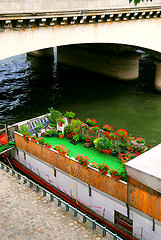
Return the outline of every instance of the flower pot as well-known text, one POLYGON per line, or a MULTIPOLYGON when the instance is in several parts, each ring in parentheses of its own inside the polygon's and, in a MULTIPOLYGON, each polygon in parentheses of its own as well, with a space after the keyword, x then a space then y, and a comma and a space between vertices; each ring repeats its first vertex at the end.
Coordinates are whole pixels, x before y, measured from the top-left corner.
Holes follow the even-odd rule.
POLYGON ((38 137, 41 137, 41 132, 39 132, 37 133, 38 137))
POLYGON ((99 171, 100 171, 102 175, 106 175, 108 172, 108 170, 106 171, 102 169, 99 169, 99 171))
POLYGON ((63 125, 60 121, 59 123, 59 127, 62 127, 63 125))
POLYGON ((63 153, 58 150, 57 150, 59 154, 64 155, 62 156, 66 156, 67 153, 65 152, 63 153))
POLYGON ((121 176, 119 176, 119 177, 112 174, 111 173, 111 177, 115 179, 116 181, 120 180, 121 176))
POLYGON ((118 154, 119 153, 115 151, 111 151, 111 155, 113 156, 117 156, 118 154))
POLYGON ((53 133, 53 137, 58 137, 58 133, 53 133))
POLYGON ((101 152, 107 154, 108 156, 111 152, 111 149, 109 150, 102 149, 101 152))
POLYGON ((59 138, 62 139, 63 137, 63 135, 59 135, 59 138))
POLYGON ((33 139, 31 138, 32 141, 36 143, 39 141, 35 139, 33 139))
POLYGON ((73 139, 71 139, 70 142, 71 143, 75 145, 79 142, 79 140, 77 141, 73 139))
POLYGON ((73 135, 74 134, 67 134, 67 138, 70 139, 72 139, 73 135))
POLYGON ((46 147, 50 149, 51 147, 51 145, 49 145, 49 146, 45 144, 45 148, 46 147))

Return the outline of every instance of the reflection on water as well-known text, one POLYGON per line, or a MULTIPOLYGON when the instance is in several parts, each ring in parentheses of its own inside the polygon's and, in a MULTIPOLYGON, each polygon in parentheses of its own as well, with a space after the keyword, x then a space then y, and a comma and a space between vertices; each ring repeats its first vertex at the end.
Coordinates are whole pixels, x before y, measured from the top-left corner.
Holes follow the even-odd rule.
POLYGON ((31 58, 26 59, 26 55, 20 55, 4 60, 0 61, 0 84, 1 88, 0 103, 0 121, 11 123, 43 114, 47 112, 48 107, 52 106, 63 112, 66 110, 71 110, 76 112, 78 118, 84 120, 88 117, 97 119, 100 125, 107 123, 113 125, 115 129, 120 128, 125 128, 134 136, 141 136, 146 138, 148 143, 154 145, 160 143, 161 133, 161 95, 154 91, 153 87, 155 68, 148 58, 147 61, 141 61, 140 72, 140 77, 138 81, 130 82, 123 82, 119 81, 95 74, 65 66, 59 64, 58 67, 54 62, 31 58))

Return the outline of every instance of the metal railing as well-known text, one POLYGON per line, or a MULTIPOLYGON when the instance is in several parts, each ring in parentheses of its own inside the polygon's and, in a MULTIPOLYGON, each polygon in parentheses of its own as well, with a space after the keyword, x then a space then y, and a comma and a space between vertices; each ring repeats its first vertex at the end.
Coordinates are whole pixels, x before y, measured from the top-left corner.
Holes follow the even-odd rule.
POLYGON ((40 185, 29 179, 25 176, 21 174, 15 170, 11 168, 5 164, 1 162, 0 161, 1 167, 1 169, 5 169, 7 173, 11 172, 12 176, 16 176, 18 180, 22 179, 24 184, 28 182, 30 188, 33 188, 34 185, 37 193, 38 192, 41 190, 42 190, 43 197, 47 196, 47 194, 49 195, 50 199, 50 201, 53 201, 55 198, 58 202, 58 206, 61 206, 61 204, 64 204, 67 212, 70 210, 68 209, 72 209, 74 213, 74 217, 78 217, 77 216, 79 213, 83 218, 83 223, 86 223, 87 220, 91 222, 92 224, 92 228, 95 229, 96 229, 96 225, 97 226, 101 228, 103 232, 102 233, 103 236, 106 236, 107 233, 113 236, 113 240, 124 240, 116 234, 115 234, 109 230, 105 227, 100 224, 79 210, 63 200, 57 196, 50 192, 44 188, 40 186, 40 185))

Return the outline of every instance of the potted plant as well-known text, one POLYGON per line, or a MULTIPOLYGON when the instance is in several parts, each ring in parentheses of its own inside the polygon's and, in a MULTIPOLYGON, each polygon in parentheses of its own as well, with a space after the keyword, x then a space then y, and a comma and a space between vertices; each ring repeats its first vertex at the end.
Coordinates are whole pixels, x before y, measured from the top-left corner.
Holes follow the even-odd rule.
POLYGON ((91 126, 90 130, 89 131, 93 133, 95 133, 101 128, 98 126, 91 126))
POLYGON ((38 142, 38 140, 35 136, 31 136, 31 140, 36 143, 38 142))
POLYGON ((109 166, 107 164, 103 163, 101 164, 100 165, 99 163, 98 168, 102 175, 106 175, 107 174, 109 170, 109 166))
POLYGON ((45 136, 50 137, 52 137, 54 132, 54 129, 48 129, 47 131, 46 129, 45 136))
POLYGON ((72 139, 73 135, 73 133, 72 133, 70 124, 69 124, 64 128, 64 132, 68 139, 72 139))
POLYGON ((78 160, 80 165, 87 166, 89 163, 89 161, 88 161, 90 158, 86 156, 85 156, 82 154, 78 154, 76 157, 77 161, 78 160))
POLYGON ((111 177, 118 181, 119 179, 120 181, 121 175, 118 171, 115 170, 117 169, 112 168, 111 167, 110 172, 111 177))
POLYGON ((71 140, 70 139, 70 143, 74 144, 75 146, 79 141, 79 134, 75 134, 71 140))
POLYGON ((38 142, 40 145, 44 145, 45 143, 45 139, 44 138, 40 138, 39 137, 38 142))
POLYGON ((75 116, 77 114, 71 111, 70 112, 66 111, 66 113, 64 115, 69 119, 73 119, 75 116))
POLYGON ((27 144, 31 138, 30 134, 28 133, 29 134, 26 134, 22 137, 26 140, 27 144))
POLYGON ((67 155, 68 150, 69 149, 65 148, 66 147, 62 144, 59 145, 59 144, 55 146, 54 147, 53 149, 57 151, 59 151, 57 152, 65 156, 66 155, 67 155))
POLYGON ((58 130, 54 129, 53 131, 53 135, 54 137, 58 137, 58 130))
POLYGON ((58 132, 58 135, 61 140, 63 137, 63 133, 62 132, 58 132))
POLYGON ((90 126, 92 126, 96 125, 97 122, 96 119, 86 119, 86 123, 90 126))
POLYGON ((88 125, 84 123, 82 123, 81 128, 85 130, 89 129, 88 128, 88 125))
POLYGON ((134 137, 131 141, 131 143, 135 145, 142 146, 144 146, 146 141, 145 140, 145 139, 141 137, 137 137, 136 140, 134 137))
POLYGON ((73 132, 73 135, 79 134, 79 131, 80 133, 82 123, 81 120, 77 119, 72 119, 71 122, 70 126, 71 132, 72 134, 73 132))
POLYGON ((57 122, 56 119, 60 117, 62 117, 63 114, 60 112, 56 110, 55 111, 53 107, 52 107, 48 109, 50 110, 49 111, 50 113, 45 116, 47 117, 49 121, 51 126, 54 127, 56 127, 57 122))
POLYGON ((46 147, 50 149, 51 148, 51 144, 47 142, 45 143, 45 147, 46 147))
POLYGON ((44 125, 40 123, 36 123, 36 128, 35 126, 36 133, 38 137, 41 137, 41 130, 43 129, 44 125))
POLYGON ((103 126, 103 130, 110 132, 113 132, 114 131, 113 126, 111 126, 108 124, 104 124, 103 126))
POLYGON ((90 167, 92 167, 98 169, 98 163, 92 162, 93 163, 89 163, 90 167))
POLYGON ((64 118, 63 117, 60 117, 56 118, 57 123, 58 121, 59 127, 62 127, 65 122, 64 118))
POLYGON ((24 136, 25 135, 30 133, 29 128, 27 125, 21 125, 19 130, 17 131, 24 136))
POLYGON ((108 138, 104 137, 101 137, 96 139, 95 138, 94 143, 96 148, 100 151, 108 155, 111 153, 110 144, 110 142, 108 138))

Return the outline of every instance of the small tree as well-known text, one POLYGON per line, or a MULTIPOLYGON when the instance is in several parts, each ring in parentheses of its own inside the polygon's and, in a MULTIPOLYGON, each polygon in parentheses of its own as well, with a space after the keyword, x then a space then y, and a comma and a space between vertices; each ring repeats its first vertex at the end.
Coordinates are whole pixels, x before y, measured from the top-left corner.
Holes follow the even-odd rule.
POLYGON ((56 119, 60 117, 62 117, 62 113, 58 111, 53 109, 53 107, 52 107, 50 108, 49 109, 50 115, 48 114, 46 115, 49 121, 53 126, 54 127, 56 127, 57 121, 56 119))
MULTIPOLYGON (((129 0, 129 4, 130 3, 133 1, 134 1, 135 6, 142 1, 143 3, 144 1, 144 0, 129 0)), ((152 3, 152 0, 146 0, 147 1, 151 1, 152 3)))

